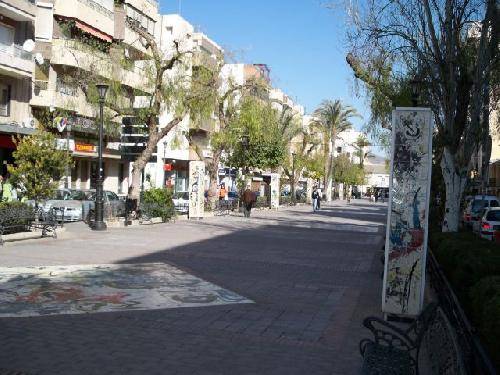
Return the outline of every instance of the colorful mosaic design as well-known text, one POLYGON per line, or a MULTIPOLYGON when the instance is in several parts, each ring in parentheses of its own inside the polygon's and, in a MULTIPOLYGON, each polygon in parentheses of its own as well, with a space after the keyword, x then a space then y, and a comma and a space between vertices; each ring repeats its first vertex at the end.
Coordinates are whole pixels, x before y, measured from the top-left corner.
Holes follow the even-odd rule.
POLYGON ((0 317, 22 317, 65 314, 76 314, 138 310, 148 310, 244 303, 253 302, 235 293, 207 282, 167 264, 151 263, 145 264, 98 265, 85 265, 0 268, 0 317))
POLYGON ((401 109, 394 111, 393 124, 393 155, 391 175, 391 198, 386 243, 386 259, 384 285, 383 308, 384 312, 402 315, 416 315, 420 313, 423 299, 427 237, 428 201, 430 183, 430 177, 432 149, 432 119, 431 111, 427 109, 401 109))

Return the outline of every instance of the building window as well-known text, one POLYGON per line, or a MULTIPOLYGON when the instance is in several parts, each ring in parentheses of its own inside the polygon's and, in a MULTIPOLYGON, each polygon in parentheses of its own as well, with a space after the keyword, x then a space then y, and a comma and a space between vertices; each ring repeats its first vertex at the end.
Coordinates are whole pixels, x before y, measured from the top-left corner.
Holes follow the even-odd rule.
POLYGON ((337 152, 338 154, 342 153, 342 147, 337 147, 337 152))
POLYGON ((10 106, 11 90, 11 86, 9 85, 4 84, 0 83, 0 116, 4 116, 6 117, 10 116, 10 106))

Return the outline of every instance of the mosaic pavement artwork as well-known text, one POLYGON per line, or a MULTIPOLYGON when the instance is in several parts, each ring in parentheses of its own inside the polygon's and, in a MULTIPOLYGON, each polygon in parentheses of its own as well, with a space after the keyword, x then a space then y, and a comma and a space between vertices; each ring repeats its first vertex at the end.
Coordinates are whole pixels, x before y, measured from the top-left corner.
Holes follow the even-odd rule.
POLYGON ((75 265, 67 266, 11 267, 0 267, 0 317, 25 317, 67 314, 77 314, 139 310, 148 310, 246 303, 254 302, 231 291, 205 281, 167 264, 157 263, 140 264, 75 265))

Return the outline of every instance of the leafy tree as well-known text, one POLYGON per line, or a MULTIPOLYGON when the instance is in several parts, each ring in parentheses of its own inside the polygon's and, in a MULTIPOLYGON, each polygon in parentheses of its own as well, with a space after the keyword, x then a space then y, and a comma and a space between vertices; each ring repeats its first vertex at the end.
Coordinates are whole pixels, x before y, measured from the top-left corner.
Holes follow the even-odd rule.
POLYGON ((325 167, 325 182, 327 201, 331 199, 333 164, 336 141, 340 133, 352 128, 351 118, 359 116, 357 112, 353 107, 344 105, 340 100, 324 100, 314 113, 315 121, 314 125, 323 135, 323 149, 325 153, 326 164, 325 167))
POLYGON ((119 128, 123 117, 134 117, 134 122, 143 125, 142 130, 146 138, 144 150, 137 156, 132 164, 130 198, 139 200, 140 194, 142 173, 154 152, 158 143, 183 120, 189 117, 195 119, 206 117, 212 112, 211 99, 215 94, 216 87, 212 85, 206 86, 206 75, 196 73, 192 65, 193 51, 187 42, 187 38, 173 41, 168 55, 160 48, 154 37, 141 27, 136 21, 128 20, 128 26, 138 35, 137 42, 141 44, 146 53, 132 58, 124 47, 118 43, 103 43, 96 38, 88 36, 82 37, 76 34, 73 26, 69 25, 72 38, 80 41, 68 40, 68 55, 76 48, 85 50, 89 57, 81 60, 75 55, 79 68, 66 71, 62 78, 66 84, 78 87, 84 94, 88 103, 97 111, 99 99, 95 84, 106 82, 110 87, 104 104, 105 110, 105 122, 119 128), (141 68, 142 78, 141 87, 132 89, 126 81, 127 69, 136 66, 141 68), (165 110, 172 115, 167 122, 159 124, 159 117, 165 110), (142 105, 135 105, 139 101, 142 105))
POLYGON ((491 137, 489 133, 490 115, 498 102, 499 38, 499 8, 497 0, 470 1, 466 0, 413 1, 391 0, 369 0, 365 2, 353 3, 350 13, 353 17, 353 27, 348 36, 351 46, 351 52, 347 57, 356 77, 360 79, 375 96, 385 96, 392 105, 400 105, 397 100, 411 81, 418 83, 421 101, 425 103, 432 109, 437 129, 436 143, 441 150, 435 153, 439 157, 446 193, 445 210, 442 231, 457 232, 460 214, 460 203, 472 165, 471 155, 483 152, 484 168, 488 164, 491 151, 491 137), (378 59, 386 71, 385 79, 380 79, 381 69, 372 69, 378 59))
POLYGON ((364 184, 365 174, 363 168, 358 165, 354 164, 349 157, 345 154, 341 154, 334 158, 333 165, 333 178, 336 183, 341 183, 348 186, 359 185, 364 184))
POLYGON ((33 199, 37 205, 40 200, 52 197, 59 184, 59 180, 64 176, 67 166, 71 164, 72 160, 65 150, 58 150, 56 137, 49 132, 39 131, 33 135, 17 139, 17 148, 13 155, 15 159, 15 165, 7 167, 13 183, 19 187, 24 195, 29 199, 33 199))
POLYGON ((240 110, 226 128, 223 136, 227 154, 226 163, 234 167, 247 168, 274 169, 281 165, 285 159, 286 147, 286 142, 282 137, 282 123, 280 123, 280 116, 277 110, 272 108, 271 104, 252 97, 248 97, 243 100, 240 110), (245 138, 245 143, 241 141, 245 138))

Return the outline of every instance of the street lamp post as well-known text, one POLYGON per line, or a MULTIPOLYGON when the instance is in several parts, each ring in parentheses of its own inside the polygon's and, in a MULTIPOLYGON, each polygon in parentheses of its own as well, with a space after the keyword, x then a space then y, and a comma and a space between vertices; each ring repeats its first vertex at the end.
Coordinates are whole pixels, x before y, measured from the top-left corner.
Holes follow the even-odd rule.
POLYGON ((294 152, 292 152, 292 176, 291 187, 292 203, 294 204, 296 203, 295 188, 295 163, 296 153, 294 152))
POLYGON ((99 135, 98 154, 98 175, 96 187, 95 214, 95 220, 94 225, 91 229, 98 231, 103 231, 107 229, 107 227, 103 219, 104 213, 103 190, 103 158, 102 154, 103 146, 103 134, 104 120, 103 116, 104 112, 103 108, 106 95, 108 89, 108 85, 104 84, 97 84, 96 87, 98 91, 99 96, 100 114, 99 135))
MULTIPOLYGON (((66 153, 69 160, 70 148, 70 140, 71 126, 69 122, 66 125, 66 153)), ((71 173, 70 164, 67 164, 66 169, 65 188, 69 188, 69 182, 71 179, 71 173)))

